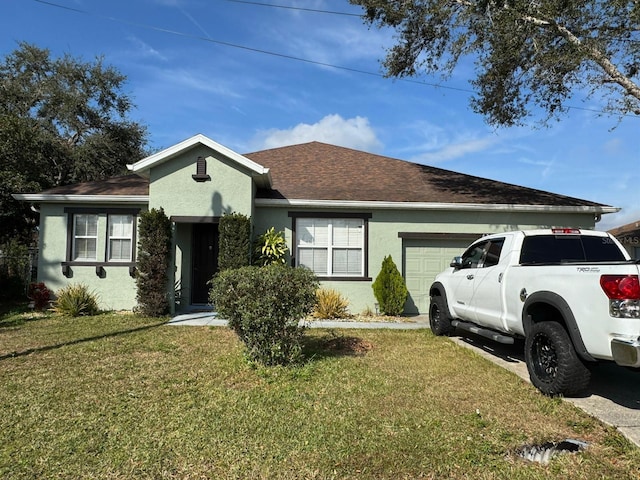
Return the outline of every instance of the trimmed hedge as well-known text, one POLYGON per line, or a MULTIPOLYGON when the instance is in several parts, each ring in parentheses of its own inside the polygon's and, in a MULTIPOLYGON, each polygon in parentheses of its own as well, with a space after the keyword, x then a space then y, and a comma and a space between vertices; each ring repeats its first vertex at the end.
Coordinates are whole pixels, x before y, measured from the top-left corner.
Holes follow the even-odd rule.
POLYGON ((155 317, 162 316, 169 312, 168 287, 171 249, 172 227, 171 222, 162 208, 158 209, 155 208, 141 213, 138 232, 139 236, 136 270, 136 276, 138 311, 143 315, 155 317))
POLYGON ((237 213, 225 214, 220 220, 219 225, 219 239, 218 268, 220 272, 229 269, 234 269, 249 265, 251 260, 251 219, 245 215, 237 213))

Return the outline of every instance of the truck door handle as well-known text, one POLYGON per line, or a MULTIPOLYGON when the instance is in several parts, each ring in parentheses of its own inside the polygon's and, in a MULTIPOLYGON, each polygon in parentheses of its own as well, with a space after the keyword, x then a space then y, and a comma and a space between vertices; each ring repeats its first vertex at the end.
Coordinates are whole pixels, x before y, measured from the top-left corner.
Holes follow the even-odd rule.
POLYGON ((470 280, 474 279, 474 275, 472 274, 470 274, 465 277, 469 280, 470 280))

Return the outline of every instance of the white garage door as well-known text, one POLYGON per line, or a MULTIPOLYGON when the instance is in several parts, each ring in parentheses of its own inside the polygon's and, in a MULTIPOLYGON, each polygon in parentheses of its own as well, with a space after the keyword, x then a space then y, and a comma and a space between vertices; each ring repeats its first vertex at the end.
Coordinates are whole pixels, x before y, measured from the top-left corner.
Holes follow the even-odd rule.
POLYGON ((429 300, 429 289, 436 275, 448 267, 454 256, 461 255, 466 248, 471 242, 470 240, 446 239, 403 239, 404 256, 403 270, 407 287, 409 291, 409 297, 405 309, 406 314, 428 314, 429 300))

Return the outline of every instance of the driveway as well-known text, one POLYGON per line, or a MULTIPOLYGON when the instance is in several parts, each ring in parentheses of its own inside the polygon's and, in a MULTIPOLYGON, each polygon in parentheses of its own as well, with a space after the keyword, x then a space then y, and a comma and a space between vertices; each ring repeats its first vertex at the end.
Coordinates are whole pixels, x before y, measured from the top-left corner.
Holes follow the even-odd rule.
MULTIPOLYGON (((565 399, 583 410, 587 413, 616 428, 632 442, 640 447, 640 372, 634 372, 611 363, 604 363, 595 367, 592 371, 592 379, 588 392, 582 397, 565 399)), ((513 345, 504 345, 470 334, 462 337, 454 336, 450 339, 457 344, 473 350, 482 356, 515 373, 529 382, 529 377, 524 360, 522 343, 517 342, 513 345)))

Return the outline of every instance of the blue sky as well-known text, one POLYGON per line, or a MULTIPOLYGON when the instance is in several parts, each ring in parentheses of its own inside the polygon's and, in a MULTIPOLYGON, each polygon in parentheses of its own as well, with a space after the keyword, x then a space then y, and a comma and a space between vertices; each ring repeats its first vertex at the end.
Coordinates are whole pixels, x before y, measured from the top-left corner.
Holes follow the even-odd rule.
POLYGON ((344 0, 260 0, 280 7, 260 5, 256 2, 221 0, 50 0, 4 0, 0 9, 0 55, 6 56, 23 40, 51 50, 54 57, 67 53, 88 61, 100 56, 128 77, 125 89, 137 106, 130 117, 148 126, 150 147, 161 150, 199 132, 240 153, 315 140, 584 199, 623 208, 620 213, 606 215, 596 228, 605 229, 640 220, 640 117, 615 118, 599 115, 600 105, 594 100, 572 99, 570 113, 547 128, 537 128, 535 119, 526 127, 495 129, 468 108, 474 64, 466 60, 446 82, 437 77, 420 77, 407 81, 383 78, 380 62, 393 40, 393 31, 368 28, 357 15, 361 11, 344 0), (311 9, 343 13, 319 13, 311 9))

